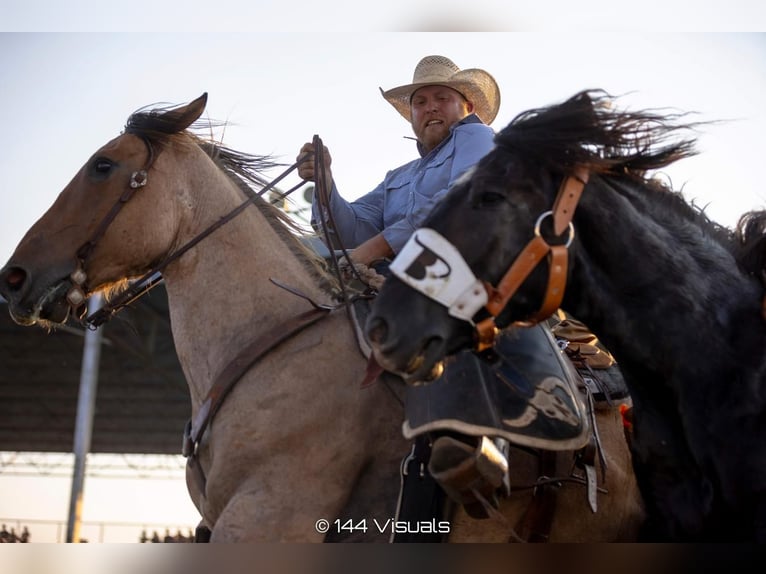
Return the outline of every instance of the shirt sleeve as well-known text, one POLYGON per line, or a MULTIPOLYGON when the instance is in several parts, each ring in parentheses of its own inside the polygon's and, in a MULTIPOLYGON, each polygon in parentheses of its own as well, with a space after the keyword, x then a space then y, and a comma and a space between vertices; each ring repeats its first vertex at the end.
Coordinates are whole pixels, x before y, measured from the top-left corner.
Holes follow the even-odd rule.
POLYGON ((494 147, 494 132, 490 127, 478 123, 459 126, 453 132, 452 156, 436 169, 449 171, 445 179, 444 173, 424 174, 421 180, 415 183, 410 198, 405 217, 383 229, 384 237, 395 253, 398 253, 415 230, 420 227, 436 203, 443 197, 454 182, 468 169, 474 165, 494 147))
MULTIPOLYGON (((351 249, 378 234, 383 228, 383 209, 385 197, 385 186, 383 182, 373 190, 353 202, 343 199, 334 182, 330 194, 330 210, 333 221, 329 222, 326 208, 323 215, 329 231, 334 248, 338 248, 342 245, 346 248, 351 249)), ((312 200, 312 208, 311 225, 324 241, 325 237, 316 192, 312 200)))

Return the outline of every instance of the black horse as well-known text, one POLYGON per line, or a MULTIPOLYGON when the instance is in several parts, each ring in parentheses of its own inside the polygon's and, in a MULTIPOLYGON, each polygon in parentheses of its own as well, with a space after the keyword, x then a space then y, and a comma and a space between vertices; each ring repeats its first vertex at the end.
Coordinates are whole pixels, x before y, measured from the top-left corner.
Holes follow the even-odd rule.
POLYGON ((413 380, 425 377, 442 358, 487 337, 495 325, 503 327, 520 320, 540 321, 558 305, 589 326, 617 358, 634 403, 633 464, 648 514, 645 539, 669 541, 766 541, 766 325, 764 301, 766 211, 744 215, 734 231, 716 224, 650 173, 695 152, 692 132, 699 124, 687 121, 684 114, 617 110, 615 98, 599 90, 583 91, 559 105, 523 112, 496 136, 496 147, 450 191, 394 262, 395 274, 383 287, 366 326, 379 365, 413 380), (432 298, 440 285, 420 289, 419 282, 429 277, 429 265, 438 262, 441 275, 430 274, 443 284, 464 264, 454 260, 457 251, 475 276, 458 278, 460 298, 444 303, 432 298), (506 275, 510 265, 535 236, 514 270, 506 275), (457 305, 473 320, 456 318, 457 305))

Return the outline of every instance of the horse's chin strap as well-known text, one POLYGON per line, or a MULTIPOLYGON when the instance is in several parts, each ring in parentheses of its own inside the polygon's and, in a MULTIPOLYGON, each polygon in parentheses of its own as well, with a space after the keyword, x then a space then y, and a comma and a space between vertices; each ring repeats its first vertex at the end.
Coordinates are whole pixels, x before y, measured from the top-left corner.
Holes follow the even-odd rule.
POLYGON ((540 309, 524 321, 514 323, 521 326, 531 326, 548 318, 559 308, 563 298, 568 270, 568 248, 574 238, 573 215, 589 177, 589 171, 583 167, 577 167, 573 174, 566 177, 562 183, 551 211, 544 212, 538 219, 535 226, 535 236, 525 247, 511 265, 496 287, 485 282, 488 298, 486 308, 492 317, 480 321, 476 326, 477 340, 477 350, 483 350, 492 346, 498 331, 495 320, 522 284, 544 257, 549 256, 549 275, 545 294, 540 309), (568 229, 569 235, 564 244, 550 245, 540 231, 542 221, 549 216, 553 218, 553 233, 558 238, 568 229))
POLYGON ((568 268, 568 248, 574 237, 572 217, 589 177, 589 171, 581 166, 563 180, 552 209, 540 215, 535 226, 535 236, 513 262, 496 287, 477 279, 455 246, 433 229, 421 228, 415 231, 390 266, 390 271, 409 286, 446 307, 451 316, 473 323, 472 318, 484 307, 491 316, 475 325, 477 337, 477 350, 484 350, 493 346, 498 330, 495 320, 519 288, 540 262, 547 256, 549 261, 549 276, 541 308, 526 320, 517 324, 529 326, 547 318, 559 308, 564 294, 568 268), (548 217, 552 218, 554 235, 559 238, 568 230, 568 236, 563 244, 552 245, 542 236, 541 225, 548 217))

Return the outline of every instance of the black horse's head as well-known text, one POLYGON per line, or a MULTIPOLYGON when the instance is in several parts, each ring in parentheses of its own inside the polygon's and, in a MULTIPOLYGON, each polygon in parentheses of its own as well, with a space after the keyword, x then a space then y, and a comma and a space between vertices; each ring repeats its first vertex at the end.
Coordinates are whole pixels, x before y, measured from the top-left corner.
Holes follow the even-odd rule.
MULTIPOLYGON (((577 239, 572 240, 573 230, 563 234, 553 227, 552 218, 546 215, 554 206, 561 184, 576 173, 609 174, 639 178, 649 169, 660 167, 694 152, 692 139, 662 144, 672 131, 687 127, 673 124, 670 117, 646 112, 617 112, 610 96, 599 91, 585 91, 559 105, 523 112, 495 137, 496 147, 459 181, 429 215, 424 224, 393 263, 395 276, 388 280, 376 300, 367 324, 367 333, 377 361, 383 368, 400 374, 412 382, 427 378, 436 364, 447 355, 474 345, 476 336, 474 325, 490 314, 474 301, 469 302, 470 315, 458 308, 465 303, 466 291, 481 285, 497 285, 516 258, 537 234, 553 245, 571 241, 570 254, 578 249, 577 239), (462 274, 455 270, 463 265, 469 269, 462 274), (457 286, 450 284, 451 277, 457 277, 457 286), (442 254, 456 250, 460 255, 442 254)), ((511 299, 493 314, 498 328, 538 313, 545 299, 550 273, 549 257, 542 257, 514 292, 511 299)), ((492 300, 492 287, 487 296, 492 300)))

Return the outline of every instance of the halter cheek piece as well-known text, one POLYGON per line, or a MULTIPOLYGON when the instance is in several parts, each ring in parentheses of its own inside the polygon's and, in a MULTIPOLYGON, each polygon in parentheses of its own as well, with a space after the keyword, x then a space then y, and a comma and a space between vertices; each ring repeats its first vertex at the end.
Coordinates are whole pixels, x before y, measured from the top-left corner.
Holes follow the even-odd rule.
POLYGON ((147 148, 148 158, 143 168, 132 173, 129 182, 128 188, 123 192, 118 200, 102 220, 91 238, 76 251, 76 269, 69 275, 72 285, 65 298, 75 313, 84 303, 87 298, 85 284, 87 280, 87 275, 85 271, 85 264, 92 253, 97 243, 103 236, 109 226, 127 201, 133 196, 134 192, 146 185, 148 180, 148 172, 154 161, 155 157, 154 151, 150 141, 146 138, 142 138, 147 148))
POLYGON ((573 214, 589 178, 589 170, 580 166, 562 182, 552 209, 540 215, 535 225, 534 237, 512 263, 496 287, 477 279, 457 249, 434 229, 422 228, 416 231, 389 267, 392 273, 411 287, 446 307, 450 315, 473 324, 472 317, 484 306, 491 316, 475 324, 478 351, 493 347, 498 330, 494 320, 538 264, 548 255, 549 273, 547 287, 541 308, 526 320, 517 324, 527 326, 540 322, 554 313, 563 299, 568 269, 568 249, 574 239, 573 214), (542 222, 549 217, 553 218, 553 230, 556 238, 568 231, 568 236, 563 244, 550 245, 541 233, 542 222))
MULTIPOLYGON (((107 321, 117 312, 137 299, 162 281, 161 274, 168 265, 175 261, 205 238, 235 218, 257 199, 274 188, 298 166, 296 162, 250 197, 200 232, 175 251, 169 254, 124 291, 83 320, 88 328, 94 329, 107 321)), ((93 250, 119 212, 136 191, 147 184, 149 171, 155 160, 155 154, 149 139, 140 135, 148 148, 148 159, 142 169, 132 173, 127 188, 101 222, 91 238, 76 251, 76 266, 70 277, 72 286, 67 294, 67 301, 76 314, 87 298, 85 265, 93 250)), ((292 188, 280 193, 280 197, 285 197, 304 184, 302 180, 292 188)))

